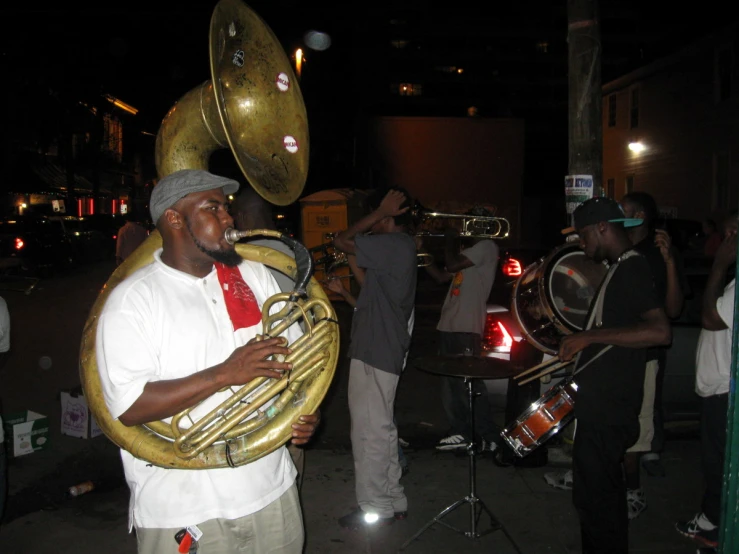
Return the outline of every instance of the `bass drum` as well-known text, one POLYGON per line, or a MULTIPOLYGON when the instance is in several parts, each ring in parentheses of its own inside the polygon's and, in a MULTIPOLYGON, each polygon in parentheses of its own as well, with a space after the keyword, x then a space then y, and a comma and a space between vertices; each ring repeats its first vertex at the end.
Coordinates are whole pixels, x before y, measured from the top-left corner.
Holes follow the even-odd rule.
POLYGON ((576 241, 558 247, 548 255, 527 267, 515 283, 512 294, 512 313, 525 339, 541 351, 553 355, 557 354, 561 339, 566 335, 582 330, 585 326, 590 305, 600 284, 606 275, 607 267, 604 263, 596 263, 583 253, 576 241))

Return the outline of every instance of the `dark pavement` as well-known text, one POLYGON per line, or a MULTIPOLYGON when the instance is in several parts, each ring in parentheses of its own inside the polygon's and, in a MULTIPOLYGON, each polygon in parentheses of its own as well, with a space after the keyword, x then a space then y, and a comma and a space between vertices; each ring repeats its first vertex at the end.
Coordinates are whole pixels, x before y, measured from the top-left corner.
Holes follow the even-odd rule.
MULTIPOLYGON (((63 276, 42 281, 30 295, 0 290, 8 303, 13 322, 11 358, 0 373, 0 393, 6 413, 28 408, 50 416, 50 440, 45 449, 10 461, 10 496, 0 534, 0 554, 75 552, 116 554, 135 552, 135 538, 126 531, 128 491, 123 480, 117 449, 104 437, 77 439, 60 434, 60 390, 79 386, 77 359, 82 328, 97 293, 114 267, 103 262, 63 276), (98 484, 94 491, 76 498, 68 497, 67 488, 90 478, 98 484), (52 359, 51 367, 39 362, 44 355, 52 359)), ((406 451, 411 471, 402 481, 409 499, 409 519, 367 533, 342 530, 335 521, 355 504, 346 391, 348 363, 342 356, 335 378, 322 407, 323 424, 306 454, 306 472, 302 490, 307 554, 326 554, 352 552, 394 553, 439 512, 469 493, 468 457, 434 451, 434 444, 446 431, 437 377, 409 365, 400 385, 397 400, 397 418, 401 436, 412 445, 406 451)), ((564 554, 579 553, 579 528, 569 492, 552 489, 545 484, 543 474, 556 468, 499 468, 488 457, 478 457, 477 495, 504 526, 512 541, 500 529, 473 540, 436 523, 405 548, 406 552, 431 553, 493 552, 504 554, 519 552, 564 554)), ((693 554, 697 548, 673 530, 674 520, 691 516, 699 505, 702 485, 695 423, 671 424, 664 460, 666 478, 642 477, 649 507, 630 527, 631 552, 654 554, 693 554)), ((409 359, 435 353, 434 329, 443 290, 420 287, 414 338, 409 359)), ((465 503, 443 519, 463 531, 470 531, 470 507, 465 503)), ((343 347, 348 339, 350 311, 342 304, 336 306, 342 325, 343 347)), ((503 425, 503 399, 496 399, 496 422, 503 425)), ((484 515, 479 522, 480 532, 490 528, 484 515)))

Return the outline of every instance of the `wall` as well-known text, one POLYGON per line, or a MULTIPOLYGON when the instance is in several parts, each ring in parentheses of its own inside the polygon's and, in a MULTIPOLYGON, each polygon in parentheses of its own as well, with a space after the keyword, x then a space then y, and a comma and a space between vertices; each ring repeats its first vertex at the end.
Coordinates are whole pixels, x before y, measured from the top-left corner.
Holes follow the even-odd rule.
POLYGON ((369 120, 367 128, 367 161, 375 175, 375 186, 387 183, 402 186, 425 207, 432 209, 460 204, 495 206, 497 216, 507 218, 511 225, 511 244, 519 240, 524 154, 524 124, 522 120, 472 117, 377 117, 369 120))

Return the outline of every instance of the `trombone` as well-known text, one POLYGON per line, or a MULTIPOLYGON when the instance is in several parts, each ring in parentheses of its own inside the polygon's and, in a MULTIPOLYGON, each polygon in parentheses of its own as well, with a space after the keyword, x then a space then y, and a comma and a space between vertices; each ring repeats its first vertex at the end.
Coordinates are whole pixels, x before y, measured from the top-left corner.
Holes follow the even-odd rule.
MULTIPOLYGON (((460 237, 467 238, 507 238, 510 233, 510 223, 507 219, 502 217, 470 215, 427 211, 423 210, 417 212, 415 215, 422 223, 431 219, 452 219, 461 220, 461 228, 459 232, 460 237)), ((446 236, 442 233, 438 233, 431 230, 418 230, 416 236, 424 237, 441 237, 446 236)))

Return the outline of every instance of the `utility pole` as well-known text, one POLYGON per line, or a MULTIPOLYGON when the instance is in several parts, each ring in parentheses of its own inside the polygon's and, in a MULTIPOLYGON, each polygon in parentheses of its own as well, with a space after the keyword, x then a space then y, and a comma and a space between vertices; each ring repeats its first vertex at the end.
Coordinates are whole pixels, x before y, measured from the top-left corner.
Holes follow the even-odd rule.
POLYGON ((598 0, 567 0, 568 78, 568 144, 569 150, 568 175, 592 175, 592 185, 588 191, 576 191, 568 186, 567 193, 567 210, 569 216, 575 204, 585 200, 587 196, 602 196, 602 131, 601 48, 598 0))

